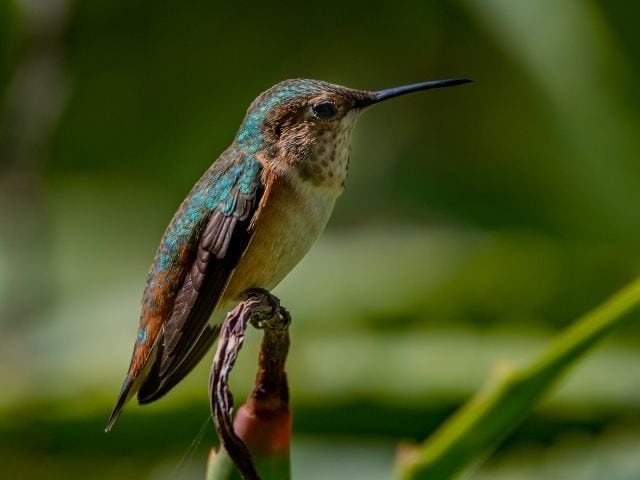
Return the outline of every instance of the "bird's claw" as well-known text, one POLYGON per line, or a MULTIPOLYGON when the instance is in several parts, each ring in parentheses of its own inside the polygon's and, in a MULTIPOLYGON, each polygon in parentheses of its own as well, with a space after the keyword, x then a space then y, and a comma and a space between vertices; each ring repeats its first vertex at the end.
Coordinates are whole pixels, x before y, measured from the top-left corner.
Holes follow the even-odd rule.
POLYGON ((254 288, 246 291, 245 295, 247 299, 255 298, 257 303, 251 310, 249 321, 255 328, 262 329, 268 328, 275 329, 285 329, 291 324, 291 317, 288 311, 280 305, 279 299, 266 290, 259 288, 254 288))

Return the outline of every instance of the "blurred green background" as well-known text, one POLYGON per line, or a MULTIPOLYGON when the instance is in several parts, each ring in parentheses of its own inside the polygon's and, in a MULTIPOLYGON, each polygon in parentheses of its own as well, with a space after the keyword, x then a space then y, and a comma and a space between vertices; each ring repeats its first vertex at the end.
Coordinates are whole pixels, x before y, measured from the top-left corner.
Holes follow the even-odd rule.
MULTIPOLYGON (((423 439, 484 382, 492 369, 530 359, 558 331, 640 272, 640 57, 640 6, 628 1, 466 0, 447 2, 272 2, 0 0, 0 478, 203 478, 206 454, 216 439, 208 419, 206 386, 209 359, 164 400, 144 408, 131 404, 110 435, 102 430, 129 361, 146 273, 163 230, 192 184, 232 139, 249 103, 258 93, 284 78, 307 76, 366 90, 457 75, 475 79, 474 85, 404 97, 374 108, 362 118, 353 138, 349 184, 322 239, 275 292, 293 313, 292 346, 288 367, 295 420, 294 477, 306 479, 389 479, 395 449, 400 440, 423 439)), ((503 445, 468 474, 473 479, 531 478, 630 479, 640 477, 640 322, 631 322, 585 360, 503 445)), ((259 334, 253 331, 232 380, 238 402, 252 384, 259 334)))

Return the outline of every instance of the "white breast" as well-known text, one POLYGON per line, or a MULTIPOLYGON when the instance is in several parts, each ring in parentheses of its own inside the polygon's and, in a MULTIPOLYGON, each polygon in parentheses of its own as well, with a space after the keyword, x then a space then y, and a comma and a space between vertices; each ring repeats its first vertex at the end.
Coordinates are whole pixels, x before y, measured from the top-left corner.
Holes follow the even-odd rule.
POLYGON ((318 187, 293 179, 280 179, 269 196, 269 200, 263 208, 255 226, 255 232, 251 241, 232 277, 224 296, 228 299, 234 299, 246 289, 258 287, 271 290, 289 273, 306 254, 323 231, 330 217, 340 190, 318 187))
MULTIPOLYGON (((337 198, 340 192, 335 190, 303 184, 297 182, 293 189, 295 193, 283 196, 279 205, 273 205, 280 213, 269 218, 276 231, 283 232, 278 240, 273 242, 273 274, 266 288, 270 289, 276 286, 299 262, 307 253, 324 229, 330 218, 337 198)), ((274 231, 269 227, 270 232, 274 231)))

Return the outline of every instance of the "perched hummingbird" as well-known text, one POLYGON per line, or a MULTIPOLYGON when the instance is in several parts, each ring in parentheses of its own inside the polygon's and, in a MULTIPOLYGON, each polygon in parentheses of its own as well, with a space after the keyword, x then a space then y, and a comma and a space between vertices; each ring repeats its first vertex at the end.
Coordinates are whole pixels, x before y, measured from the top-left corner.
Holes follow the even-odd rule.
POLYGON ((130 366, 106 429, 110 430, 125 404, 136 392, 140 405, 152 402, 167 393, 194 368, 215 341, 223 315, 250 288, 273 289, 305 255, 323 230, 344 187, 348 169, 351 134, 359 114, 369 106, 406 93, 469 83, 467 79, 449 79, 413 84, 374 92, 356 90, 316 80, 296 79, 281 82, 259 95, 250 106, 233 142, 203 175, 183 202, 165 232, 148 275, 142 299, 139 325, 130 366))

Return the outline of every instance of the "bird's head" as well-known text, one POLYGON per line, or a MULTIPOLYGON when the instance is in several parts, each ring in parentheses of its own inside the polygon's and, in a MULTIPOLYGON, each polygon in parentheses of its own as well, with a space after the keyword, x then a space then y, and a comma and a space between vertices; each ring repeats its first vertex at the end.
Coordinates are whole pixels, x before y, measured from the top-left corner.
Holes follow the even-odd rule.
POLYGON ((416 91, 457 85, 470 82, 465 79, 450 79, 413 84, 379 91, 356 90, 316 80, 296 79, 280 82, 258 96, 250 106, 236 137, 236 145, 251 154, 259 156, 276 170, 283 172, 296 172, 299 177, 316 185, 337 186, 342 187, 345 179, 352 131, 359 113, 367 107, 393 97, 416 91))

